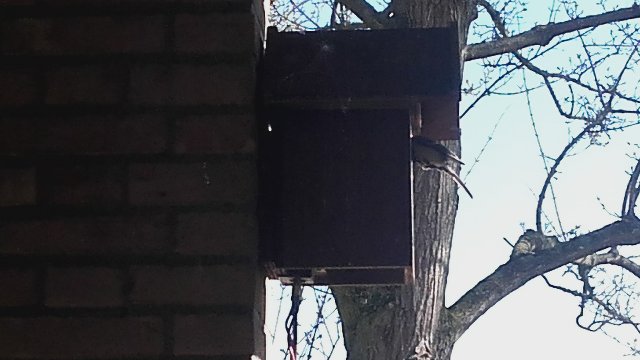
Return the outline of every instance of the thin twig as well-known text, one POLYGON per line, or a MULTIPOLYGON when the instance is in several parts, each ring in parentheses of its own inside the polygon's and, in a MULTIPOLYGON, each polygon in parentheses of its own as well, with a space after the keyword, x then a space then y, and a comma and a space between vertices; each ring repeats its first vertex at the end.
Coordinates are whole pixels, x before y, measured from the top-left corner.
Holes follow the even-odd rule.
POLYGON ((536 209, 536 229, 541 232, 542 230, 542 221, 541 219, 542 207, 545 196, 546 191, 555 175, 560 164, 562 160, 566 157, 569 152, 582 138, 586 134, 596 125, 592 123, 586 126, 582 131, 567 144, 550 169, 544 182, 538 198, 538 201, 536 209))
POLYGON ((589 67, 592 73, 595 83, 597 89, 596 93, 602 104, 603 108, 607 107, 602 94, 602 91, 600 91, 601 86, 593 59, 591 53, 586 46, 582 32, 577 31, 579 38, 590 65, 589 67))
MULTIPOLYGON (((531 122, 539 152, 542 159, 545 170, 548 176, 550 170, 547 161, 547 157, 543 149, 542 143, 535 119, 532 112, 532 106, 530 96, 530 92, 526 90, 527 108, 528 106, 529 117, 531 122)), ((561 219, 558 207, 556 194, 552 183, 549 185, 552 197, 552 202, 554 206, 556 217, 560 231, 560 235, 564 235, 564 230, 561 219)), ((523 82, 525 89, 527 89, 526 74, 523 70, 523 82)), ((542 230, 541 223, 537 223, 537 231, 541 233, 544 231, 542 230)))
POLYGON ((505 113, 504 111, 498 119, 494 125, 486 141, 471 165, 464 175, 463 178, 463 182, 465 182, 467 178, 471 173, 475 167, 480 161, 481 157, 493 139, 498 126, 504 117, 505 113))

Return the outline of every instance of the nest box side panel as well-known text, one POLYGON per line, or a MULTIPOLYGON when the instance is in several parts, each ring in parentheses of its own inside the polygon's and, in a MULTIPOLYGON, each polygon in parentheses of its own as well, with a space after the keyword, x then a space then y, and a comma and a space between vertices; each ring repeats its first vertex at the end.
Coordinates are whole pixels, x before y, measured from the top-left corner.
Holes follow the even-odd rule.
POLYGON ((271 190, 277 192, 269 210, 275 251, 273 257, 278 268, 367 268, 412 266, 412 237, 409 120, 407 111, 395 110, 366 110, 348 111, 272 109, 267 112, 272 131, 269 135, 273 151, 278 154, 272 157, 271 171, 278 173, 271 190))

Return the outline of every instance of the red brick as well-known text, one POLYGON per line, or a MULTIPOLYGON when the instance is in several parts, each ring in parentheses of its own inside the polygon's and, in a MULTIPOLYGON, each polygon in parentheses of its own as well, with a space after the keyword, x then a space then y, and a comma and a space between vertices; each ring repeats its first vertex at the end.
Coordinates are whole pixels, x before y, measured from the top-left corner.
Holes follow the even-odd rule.
POLYGON ((43 42, 45 42, 51 27, 51 21, 47 20, 33 19, 20 19, 4 21, 0 26, 0 51, 4 54, 23 53, 36 48, 41 47, 43 42))
POLYGON ((111 319, 107 318, 46 318, 0 318, 0 347, 3 357, 10 358, 44 358, 67 359, 90 358, 112 358, 124 356, 146 356, 161 355, 163 348, 163 322, 156 318, 148 317, 111 319))
POLYGON ((236 255, 247 256, 255 256, 255 250, 257 246, 257 228, 255 216, 251 214, 210 212, 212 213, 198 213, 180 214, 178 218, 177 237, 178 241, 176 250, 181 253, 186 254, 236 255))
POLYGON ((7 154, 57 153, 72 154, 150 154, 163 152, 166 146, 167 124, 163 117, 152 115, 141 115, 122 118, 113 116, 81 117, 66 119, 34 119, 12 118, 0 119, 0 153, 7 154))
POLYGON ((169 233, 166 216, 99 217, 89 218, 73 218, 50 220, 28 221, 0 223, 0 254, 141 254, 166 252, 170 246, 169 233))
POLYGON ((102 104, 108 104, 117 103, 122 99, 122 95, 124 90, 125 78, 123 70, 116 67, 86 66, 80 66, 76 67, 65 67, 50 71, 47 75, 47 86, 45 98, 45 102, 49 104, 74 104, 79 103, 102 104))
POLYGON ((255 200, 255 184, 256 180, 255 165, 254 161, 240 161, 223 160, 193 163, 152 163, 132 164, 129 171, 130 175, 129 186, 130 200, 133 204, 140 205, 160 204, 167 205, 192 205, 214 203, 224 203, 245 204, 255 200))
POLYGON ((140 17, 125 17, 119 18, 95 17, 80 17, 49 19, 39 19, 27 18, 4 22, 1 27, 4 34, 1 50, 5 53, 66 54, 119 53, 159 52, 163 50, 164 44, 164 26, 162 17, 158 16, 140 17))
POLYGON ((133 270, 134 286, 132 294, 132 303, 143 304, 169 304, 192 305, 216 305, 225 304, 253 306, 254 273, 253 267, 245 266, 207 266, 170 268, 153 266, 155 267, 140 267, 133 270))
POLYGON ((93 205, 114 206, 122 204, 124 200, 124 183, 126 176, 124 166, 112 165, 94 164, 72 165, 51 163, 39 169, 39 192, 41 201, 46 204, 63 205, 93 205))
POLYGON ((177 15, 175 23, 176 50, 182 52, 204 53, 209 52, 221 52, 244 53, 251 54, 254 49, 254 16, 249 12, 242 14, 177 15))
POLYGON ((40 0, 38 4, 46 4, 50 6, 63 6, 71 4, 108 4, 113 5, 114 3, 116 8, 122 5, 126 6, 132 4, 145 4, 168 3, 181 3, 197 5, 209 5, 212 3, 242 2, 247 0, 116 0, 118 1, 110 0, 40 0))
POLYGON ((10 269, 0 269, 0 289, 3 289, 2 294, 0 296, 0 306, 23 306, 34 305, 37 301, 36 274, 34 270, 10 269))
POLYGON ((35 72, 11 70, 0 71, 0 84, 2 84, 2 88, 0 90, 0 105, 5 106, 17 106, 35 103, 38 89, 35 72))
POLYGON ((180 105, 252 105, 255 89, 255 69, 252 63, 240 66, 220 65, 181 65, 170 67, 155 65, 134 68, 132 72, 129 98, 133 103, 156 104, 174 103, 180 105))
POLYGON ((255 141, 253 136, 252 127, 253 120, 251 116, 247 115, 234 115, 230 116, 196 116, 181 119, 177 121, 176 132, 175 151, 178 153, 199 153, 203 154, 224 153, 249 153, 255 151, 255 141))
POLYGON ((8 5, 30 5, 34 3, 34 0, 0 0, 0 4, 1 6, 8 5))
MULTIPOLYGON (((213 3, 238 2, 242 3, 244 2, 248 4, 248 2, 244 0, 178 0, 179 3, 183 3, 194 4, 198 5, 199 4, 203 4, 205 5, 213 3)), ((137 1, 135 0, 130 0, 133 1, 137 1)), ((167 1, 169 0, 164 0, 167 1)))
POLYGON ((170 102, 170 92, 172 73, 170 68, 166 66, 156 65, 148 65, 144 66, 133 66, 131 72, 131 86, 129 96, 129 100, 138 104, 164 104, 170 102))
POLYGON ((123 295, 122 280, 120 274, 117 270, 106 268, 52 268, 47 271, 46 284, 46 305, 52 307, 101 307, 118 306, 123 304, 123 295))
POLYGON ((241 104, 248 105, 252 104, 255 91, 254 65, 234 66, 226 66, 222 65, 210 66, 193 66, 185 65, 176 67, 174 71, 173 96, 177 104, 183 104, 187 105, 198 104, 241 104))
POLYGON ((35 170, 32 168, 2 168, 0 171, 0 207, 5 206, 31 205, 36 203, 36 193, 35 170))
POLYGON ((189 316, 176 316, 174 333, 175 341, 175 355, 205 355, 234 355, 251 354, 253 350, 253 331, 251 315, 189 315, 189 316))

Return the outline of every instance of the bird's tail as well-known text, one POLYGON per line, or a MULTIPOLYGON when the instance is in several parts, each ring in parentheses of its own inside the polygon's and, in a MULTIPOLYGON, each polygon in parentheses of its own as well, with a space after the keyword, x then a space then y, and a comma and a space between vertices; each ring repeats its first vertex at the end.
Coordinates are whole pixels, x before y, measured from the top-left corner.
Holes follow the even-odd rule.
POLYGON ((452 170, 447 167, 446 167, 442 169, 444 171, 452 177, 458 185, 462 187, 470 197, 470 198, 474 198, 470 191, 464 183, 456 173, 452 170))

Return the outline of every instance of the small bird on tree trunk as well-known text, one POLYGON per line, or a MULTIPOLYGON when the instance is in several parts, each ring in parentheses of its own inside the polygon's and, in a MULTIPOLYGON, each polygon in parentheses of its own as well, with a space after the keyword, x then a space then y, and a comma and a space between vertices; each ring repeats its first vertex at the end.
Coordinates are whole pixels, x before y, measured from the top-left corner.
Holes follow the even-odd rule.
POLYGON ((444 172, 451 176, 457 184, 463 188, 471 198, 473 198, 472 194, 457 174, 449 166, 449 162, 464 164, 460 158, 443 145, 435 142, 423 136, 413 136, 411 139, 413 161, 418 162, 424 169, 436 169, 444 172))

